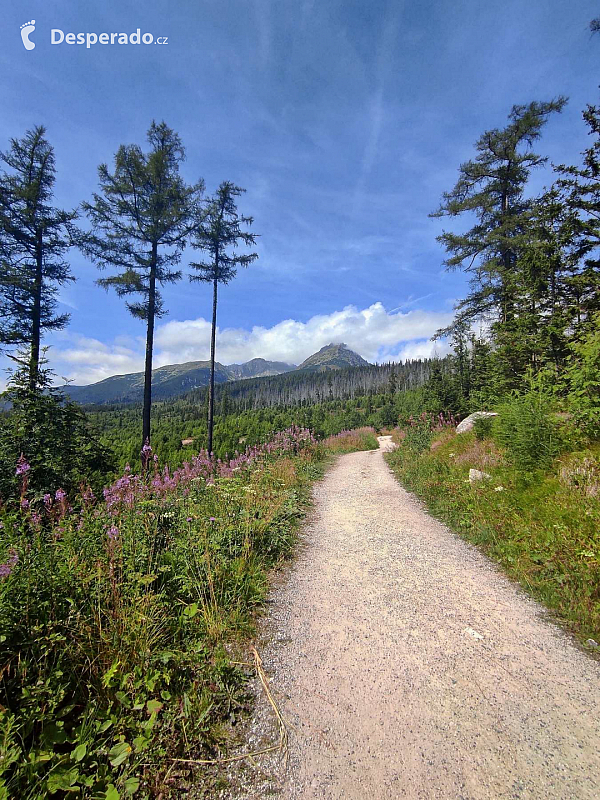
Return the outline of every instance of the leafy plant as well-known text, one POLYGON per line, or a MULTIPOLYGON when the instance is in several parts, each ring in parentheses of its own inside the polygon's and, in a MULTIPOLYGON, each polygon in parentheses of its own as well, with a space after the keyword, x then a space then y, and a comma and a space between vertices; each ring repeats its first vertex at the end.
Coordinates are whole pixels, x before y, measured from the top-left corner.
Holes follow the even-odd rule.
POLYGON ((600 313, 596 313, 587 334, 579 341, 572 344, 572 355, 567 371, 567 378, 569 390, 568 398, 570 407, 575 416, 576 420, 590 437, 600 437, 600 313))
POLYGON ((523 393, 515 393, 505 402, 499 406, 495 426, 495 438, 505 449, 508 457, 517 468, 526 471, 547 468, 565 446, 565 438, 557 422, 553 417, 554 405, 553 398, 539 385, 523 393))
POLYGON ((476 437, 480 442, 491 437, 494 424, 494 417, 478 417, 474 422, 474 432, 476 437))
POLYGON ((51 387, 51 372, 44 368, 42 359, 35 387, 31 387, 28 366, 14 372, 9 381, 8 390, 1 396, 11 407, 0 419, 0 499, 4 502, 24 500, 29 503, 33 501, 41 503, 43 494, 61 491, 73 496, 80 491, 82 486, 91 486, 96 492, 101 490, 106 474, 115 467, 114 456, 108 447, 100 442, 81 407, 65 398, 61 391, 51 387), (28 490, 27 498, 21 498, 24 482, 28 490))

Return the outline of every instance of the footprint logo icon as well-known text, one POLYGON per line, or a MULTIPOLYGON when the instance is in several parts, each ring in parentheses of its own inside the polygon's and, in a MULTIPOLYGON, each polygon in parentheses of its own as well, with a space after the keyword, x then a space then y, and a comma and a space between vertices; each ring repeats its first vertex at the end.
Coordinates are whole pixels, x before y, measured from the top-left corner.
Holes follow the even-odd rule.
POLYGON ((35 43, 29 40, 29 37, 32 32, 35 31, 35 20, 31 20, 23 25, 21 25, 21 36, 24 46, 27 50, 31 50, 35 48, 35 43))

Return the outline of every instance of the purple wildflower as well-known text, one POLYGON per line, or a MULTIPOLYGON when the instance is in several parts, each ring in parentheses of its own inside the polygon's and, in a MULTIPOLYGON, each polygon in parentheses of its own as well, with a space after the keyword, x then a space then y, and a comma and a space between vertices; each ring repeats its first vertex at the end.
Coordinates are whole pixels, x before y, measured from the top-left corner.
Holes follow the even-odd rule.
POLYGON ((13 569, 19 561, 18 553, 13 547, 9 551, 9 557, 5 563, 0 565, 0 578, 4 579, 11 575, 13 569))
POLYGON ((22 453, 18 460, 17 465, 16 472, 16 476, 22 476, 27 474, 31 469, 30 465, 25 458, 22 453))

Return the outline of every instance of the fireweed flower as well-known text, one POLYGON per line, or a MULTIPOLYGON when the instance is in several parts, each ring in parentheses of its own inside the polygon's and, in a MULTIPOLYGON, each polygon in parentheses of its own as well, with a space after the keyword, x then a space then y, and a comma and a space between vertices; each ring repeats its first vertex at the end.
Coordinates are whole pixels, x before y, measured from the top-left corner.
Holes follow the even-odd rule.
POLYGON ((147 438, 141 450, 141 460, 144 471, 152 459, 153 455, 153 451, 148 439, 147 438))
POLYGON ((16 476, 22 476, 27 475, 31 468, 30 465, 26 460, 22 453, 18 460, 16 471, 16 476))
POLYGON ((9 551, 9 556, 7 560, 4 564, 0 564, 0 578, 3 579, 7 578, 11 574, 19 559, 17 551, 13 547, 9 551))
POLYGON ((107 536, 109 540, 114 541, 115 541, 119 538, 120 534, 119 529, 115 526, 111 526, 107 532, 107 536))

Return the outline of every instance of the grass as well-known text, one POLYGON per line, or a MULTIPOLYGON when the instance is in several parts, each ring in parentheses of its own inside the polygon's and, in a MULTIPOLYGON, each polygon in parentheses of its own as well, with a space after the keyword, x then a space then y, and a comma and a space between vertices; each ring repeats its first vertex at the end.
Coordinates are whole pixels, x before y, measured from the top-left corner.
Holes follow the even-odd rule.
POLYGON ((335 435, 327 437, 323 442, 324 449, 331 455, 335 455, 357 451, 364 450, 378 449, 379 445, 376 432, 372 427, 364 427, 353 430, 345 430, 335 435))
POLYGON ((172 772, 173 758, 209 760, 227 756, 227 729, 247 707, 246 675, 235 653, 246 645, 269 587, 269 572, 293 551, 297 526, 309 504, 310 488, 332 454, 378 446, 371 429, 345 433, 318 444, 308 432, 294 427, 227 463, 213 464, 202 454, 173 474, 157 465, 146 481, 128 471, 97 500, 87 492, 71 501, 61 493, 36 499, 27 492, 27 469, 22 467, 22 506, 0 509, 0 614, 0 800, 17 797, 27 800, 49 796, 103 798, 168 796, 177 791, 172 772))
POLYGON ((545 604, 583 640, 589 637, 600 641, 600 446, 596 443, 582 450, 564 453, 552 461, 547 468, 526 472, 516 468, 503 448, 490 438, 480 440, 472 433, 458 435, 448 428, 428 433, 427 447, 410 448, 408 432, 399 430, 393 436, 399 448, 385 457, 402 483, 424 500, 429 510, 503 566, 508 575, 523 585, 531 595, 545 604), (470 484, 468 478, 471 467, 488 473, 492 478, 470 484))

